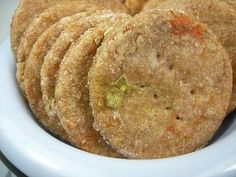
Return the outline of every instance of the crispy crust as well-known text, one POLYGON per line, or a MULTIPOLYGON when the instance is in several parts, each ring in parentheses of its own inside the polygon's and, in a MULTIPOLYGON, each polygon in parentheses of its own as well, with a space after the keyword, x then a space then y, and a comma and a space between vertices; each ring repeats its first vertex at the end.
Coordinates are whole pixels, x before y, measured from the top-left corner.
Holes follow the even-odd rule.
POLYGON ((80 12, 86 11, 92 8, 96 5, 102 7, 103 5, 108 7, 116 9, 114 8, 116 7, 114 2, 118 2, 119 1, 115 1, 112 3, 108 3, 104 0, 98 0, 94 1, 90 1, 95 3, 92 4, 79 1, 71 1, 69 2, 67 1, 51 7, 45 10, 45 11, 35 18, 32 21, 25 32, 23 37, 21 39, 17 52, 17 72, 16 74, 17 80, 22 90, 24 91, 24 85, 22 84, 24 79, 24 75, 25 61, 26 61, 33 46, 37 39, 42 33, 44 31, 51 25, 53 24, 62 18, 66 16, 69 16, 74 14, 80 12))
POLYGON ((85 18, 82 19, 66 26, 68 27, 63 31, 59 37, 56 42, 48 53, 46 57, 44 58, 44 62, 41 69, 41 86, 43 97, 44 106, 46 111, 49 116, 53 116, 57 115, 55 99, 55 86, 58 75, 59 66, 64 56, 72 43, 78 39, 83 33, 91 28, 92 28, 97 24, 107 20, 111 18, 115 15, 112 11, 105 10, 101 11, 96 11, 85 18))
MULTIPOLYGON (((27 86, 25 83, 25 89, 27 93, 27 87, 30 88, 33 87, 35 92, 31 93, 31 99, 39 98, 33 102, 38 106, 38 112, 43 113, 48 115, 39 117, 42 120, 47 123, 45 124, 50 124, 51 120, 60 122, 56 112, 55 101, 50 97, 48 97, 48 94, 55 94, 49 91, 53 88, 54 90, 54 85, 56 81, 57 75, 57 71, 59 67, 59 62, 63 59, 64 55, 70 46, 72 42, 81 36, 88 28, 92 27, 92 23, 96 21, 103 20, 110 17, 108 16, 114 14, 110 11, 97 11, 93 10, 93 11, 86 12, 86 15, 83 15, 83 18, 78 20, 78 19, 66 24, 65 25, 64 29, 58 38, 55 43, 53 43, 51 48, 41 62, 42 63, 37 63, 36 67, 35 62, 31 62, 32 66, 28 65, 29 61, 27 61, 29 77, 27 86), (90 16, 94 17, 93 13, 99 15, 104 14, 104 19, 99 19, 102 17, 97 17, 89 22, 88 20, 90 16), (32 82, 32 74, 29 74, 33 71, 37 71, 37 75, 33 77, 37 77, 36 83, 32 82), (41 70, 41 79, 39 76, 41 68, 42 72, 41 70), (41 97, 35 97, 37 93, 41 97), (40 101, 44 104, 39 105, 40 101), (49 74, 51 78, 48 78, 48 74, 49 74), (40 78, 41 80, 41 88, 40 85, 40 78)), ((76 146, 71 139, 70 138, 70 142, 76 146)), ((50 129, 52 127, 46 126, 50 129)), ((30 99, 28 97, 29 101, 30 103, 30 99)), ((51 122, 56 124, 53 121, 51 122)))
POLYGON ((124 6, 122 2, 119 1, 121 0, 90 0, 91 3, 94 3, 98 5, 106 8, 107 9, 111 10, 115 12, 121 12, 126 13, 127 11, 126 7, 124 6))
POLYGON ((28 59, 26 65, 24 72, 24 83, 26 96, 30 105, 38 120, 50 131, 54 134, 69 142, 70 140, 61 125, 58 117, 54 116, 49 117, 44 109, 44 104, 42 100, 42 96, 40 84, 40 70, 42 65, 44 61, 44 58, 55 42, 60 35, 63 30, 70 24, 83 18, 93 12, 82 12, 84 13, 79 13, 72 16, 63 18, 58 22, 51 26, 38 38, 31 51, 28 59))
POLYGON ((69 49, 61 63, 59 72, 55 70, 54 73, 56 74, 58 72, 58 78, 56 86, 56 91, 54 87, 51 88, 54 93, 55 90, 55 95, 57 106, 57 112, 62 123, 65 129, 69 134, 77 147, 87 151, 102 155, 116 157, 121 157, 121 155, 117 153, 109 146, 106 143, 100 135, 100 134, 93 129, 93 119, 91 109, 89 105, 89 97, 87 85, 87 74, 91 65, 93 57, 96 53, 96 49, 101 45, 105 31, 112 28, 114 23, 122 23, 126 21, 129 16, 120 14, 113 14, 112 16, 108 14, 98 14, 85 19, 85 22, 90 22, 94 24, 102 23, 98 27, 96 26, 89 30, 74 43, 69 49))
MULTIPOLYGON (((21 37, 22 37, 25 31, 34 17, 42 12, 51 6, 64 2, 68 3, 68 0, 21 0, 13 16, 11 26, 11 44, 12 50, 16 57, 17 53, 17 49, 19 45, 21 37)), ((122 3, 117 0, 111 0, 113 1, 107 0, 90 0, 86 2, 89 2, 94 3, 119 12, 126 12, 126 8, 125 7, 122 3)))
MULTIPOLYGON (((163 9, 171 9, 180 11, 184 12, 194 18, 196 18, 200 21, 208 25, 211 30, 216 34, 223 46, 226 50, 232 62, 233 71, 236 71, 236 14, 234 10, 227 4, 223 1, 215 0, 207 0, 209 1, 201 0, 196 1, 194 0, 170 0, 160 4, 158 8, 163 9)), ((236 72, 233 72, 233 89, 232 93, 231 102, 229 106, 228 113, 232 112, 236 107, 236 72)))
MULTIPOLYGON (((149 0, 144 7, 143 10, 153 9, 155 8, 159 8, 157 7, 161 4, 160 3, 167 1, 168 0, 149 0)), ((234 0, 221 0, 223 1, 229 5, 230 5, 230 7, 234 10, 236 10, 236 1, 234 0)))
POLYGON ((224 1, 229 5, 235 10, 236 10, 236 1, 234 0, 222 0, 224 1))
POLYGON ((138 15, 128 24, 108 34, 101 47, 97 52, 94 63, 90 71, 89 78, 89 84, 91 103, 95 122, 94 126, 112 146, 126 157, 140 159, 169 157, 187 153, 198 149, 205 145, 221 124, 228 106, 230 98, 232 86, 232 71, 228 56, 226 52, 218 41, 216 37, 205 25, 201 24, 182 14, 171 11, 162 11, 155 10, 144 12, 138 15), (119 104, 113 107, 109 99, 115 96, 119 104), (120 77, 125 79, 125 85, 116 85, 120 77), (111 89, 119 90, 109 95, 111 89))
POLYGON ((49 27, 53 24, 58 21, 62 18, 66 16, 68 16, 81 12, 83 12, 94 9, 94 5, 74 1, 74 2, 67 3, 69 2, 63 3, 61 3, 46 10, 32 21, 30 25, 25 32, 25 34, 20 43, 17 54, 17 72, 16 74, 17 80, 23 92, 24 92, 24 75, 25 65, 28 58, 31 50, 34 44, 40 35, 49 27))
POLYGON ((30 23, 34 16, 40 13, 45 9, 49 7, 58 3, 58 0, 33 0, 35 1, 29 0, 21 0, 13 16, 11 26, 11 44, 12 50, 15 55, 17 54, 17 49, 20 42, 20 38, 22 37, 24 32, 30 23))
POLYGON ((160 3, 167 1, 165 0, 149 0, 144 7, 143 10, 148 10, 156 8, 160 5, 160 3))

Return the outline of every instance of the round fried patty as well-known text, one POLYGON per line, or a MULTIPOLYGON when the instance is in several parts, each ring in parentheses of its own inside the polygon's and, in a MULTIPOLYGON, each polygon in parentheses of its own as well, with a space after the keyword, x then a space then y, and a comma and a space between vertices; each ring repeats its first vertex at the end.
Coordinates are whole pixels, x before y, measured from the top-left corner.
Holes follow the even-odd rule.
MULTIPOLYGON (((91 109, 89 105, 89 97, 87 81, 87 75, 93 60, 93 56, 95 55, 97 48, 101 45, 103 38, 104 34, 107 30, 111 30, 114 25, 118 23, 125 23, 129 19, 129 15, 119 14, 115 14, 105 21, 106 22, 100 24, 89 30, 83 35, 71 46, 61 63, 57 82, 55 95, 56 99, 58 115, 65 129, 72 138, 73 143, 78 147, 84 150, 98 154, 102 155, 120 157, 120 154, 116 153, 110 146, 109 147, 97 131, 94 130, 93 125, 93 118, 91 109)), ((97 17, 90 16, 90 20, 85 21, 90 21, 97 17)), ((51 87, 52 91, 55 91, 55 88, 51 87)))
MULTIPOLYGON (((20 42, 20 40, 28 26, 34 17, 42 12, 49 7, 59 3, 64 2, 68 3, 69 0, 21 0, 16 10, 12 19, 11 28, 11 42, 12 50, 15 55, 17 54, 17 49, 20 42)), ((125 12, 126 10, 123 4, 117 0, 111 0, 113 1, 107 0, 85 0, 83 1, 94 3, 98 5, 106 7, 106 8, 114 10, 120 12, 125 12)))
POLYGON ((34 18, 25 32, 23 37, 22 38, 17 51, 17 72, 16 74, 18 83, 24 92, 24 84, 23 86, 24 75, 25 61, 26 61, 33 46, 37 39, 42 33, 44 31, 51 25, 53 24, 62 18, 66 16, 69 16, 79 12, 82 12, 93 9, 98 6, 105 6, 110 5, 107 7, 111 8, 113 7, 115 11, 115 2, 120 3, 119 1, 115 1, 112 3, 106 3, 108 2, 104 0, 96 1, 90 1, 95 3, 92 3, 94 4, 81 1, 68 1, 51 7, 47 9, 38 16, 34 18))
POLYGON ((28 58, 31 50, 34 44, 40 35, 49 27, 53 24, 58 21, 62 18, 66 16, 68 16, 81 12, 87 11, 95 8, 94 7, 94 6, 90 4, 83 3, 75 1, 72 2, 62 3, 61 3, 46 10, 33 20, 30 25, 25 32, 25 34, 22 38, 18 49, 17 56, 17 72, 16 74, 17 80, 22 90, 24 91, 24 75, 25 65, 28 58))
POLYGON ((147 11, 135 16, 128 24, 109 33, 95 56, 95 60, 89 74, 89 85, 91 104, 95 122, 94 126, 109 143, 119 152, 129 158, 143 159, 154 158, 160 158, 179 155, 194 151, 204 146, 214 134, 221 124, 229 104, 232 86, 232 71, 230 61, 226 52, 213 33, 204 24, 199 23, 187 16, 177 12, 153 10, 154 11, 147 11))
POLYGON ((23 35, 24 32, 33 18, 34 18, 34 16, 40 13, 45 9, 61 1, 56 0, 33 0, 35 1, 29 0, 21 0, 16 10, 12 19, 11 28, 11 42, 12 50, 15 55, 17 54, 17 50, 20 40, 23 35))
POLYGON ((223 46, 226 50, 232 62, 233 73, 233 88, 230 105, 229 106, 228 113, 234 110, 236 106, 236 14, 234 10, 224 1, 218 0, 197 0, 199 1, 191 0, 170 0, 160 4, 158 8, 161 9, 170 9, 175 10, 186 13, 192 17, 197 19, 202 22, 208 25, 209 28, 216 34, 223 46))
POLYGON ((42 100, 42 96, 40 84, 40 71, 46 55, 58 38, 63 30, 68 27, 68 25, 76 23, 81 19, 93 12, 89 11, 87 12, 83 12, 76 14, 72 16, 62 18, 60 21, 51 26, 38 38, 31 51, 25 67, 24 74, 24 86, 26 96, 31 107, 37 118, 43 125, 55 135, 57 135, 68 141, 69 139, 60 122, 58 118, 54 116, 50 117, 47 114, 44 109, 44 104, 42 100))
POLYGON ((60 64, 65 54, 73 41, 74 41, 78 38, 87 30, 94 27, 97 24, 107 20, 111 18, 116 15, 111 11, 106 10, 102 11, 98 11, 91 14, 87 17, 69 25, 67 27, 62 33, 55 43, 52 48, 48 53, 44 60, 45 60, 42 67, 41 72, 41 86, 45 108, 49 116, 54 116, 58 113, 56 113, 55 94, 55 86, 57 78, 59 67, 60 64))

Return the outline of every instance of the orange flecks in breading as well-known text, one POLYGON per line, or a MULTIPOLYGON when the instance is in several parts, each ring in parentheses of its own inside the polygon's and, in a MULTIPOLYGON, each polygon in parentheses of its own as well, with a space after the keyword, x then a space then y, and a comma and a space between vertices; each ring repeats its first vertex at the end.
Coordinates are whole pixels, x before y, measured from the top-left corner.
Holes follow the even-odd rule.
POLYGON ((189 17, 185 16, 175 16, 174 18, 170 20, 170 22, 172 29, 172 33, 176 35, 184 35, 188 34, 192 25, 191 19, 189 17))
POLYGON ((201 25, 197 24, 198 25, 194 25, 192 29, 192 33, 191 31, 192 36, 199 40, 201 42, 203 42, 202 34, 203 32, 203 27, 201 25))
POLYGON ((203 31, 203 27, 199 24, 194 24, 190 18, 186 16, 182 15, 180 16, 176 16, 172 19, 170 21, 171 26, 172 30, 172 34, 177 35, 185 35, 189 34, 201 42, 203 42, 202 35, 203 31))

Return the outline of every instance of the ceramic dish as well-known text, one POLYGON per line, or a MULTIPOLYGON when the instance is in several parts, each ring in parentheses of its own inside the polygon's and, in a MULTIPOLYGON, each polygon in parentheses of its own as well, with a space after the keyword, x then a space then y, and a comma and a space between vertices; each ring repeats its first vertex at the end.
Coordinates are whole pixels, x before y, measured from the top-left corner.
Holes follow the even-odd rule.
POLYGON ((221 128, 208 146, 195 152, 180 156, 170 158, 155 160, 135 160, 117 159, 100 156, 85 152, 72 147, 58 140, 46 132, 43 128, 38 125, 30 111, 26 102, 22 96, 15 79, 15 62, 10 49, 9 38, 0 46, 0 147, 1 151, 13 164, 27 175, 34 177, 40 177, 44 176, 51 177, 138 177, 150 177, 154 176, 167 177, 236 177, 236 125, 235 114, 233 114, 225 120, 221 128))

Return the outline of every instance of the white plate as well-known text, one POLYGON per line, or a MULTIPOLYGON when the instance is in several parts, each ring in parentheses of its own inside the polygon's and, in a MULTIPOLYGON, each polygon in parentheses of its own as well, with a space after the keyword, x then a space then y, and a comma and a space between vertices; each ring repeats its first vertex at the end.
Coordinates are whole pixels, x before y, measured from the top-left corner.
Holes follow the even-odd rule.
POLYGON ((33 177, 124 177, 180 177, 236 177, 236 122, 234 114, 226 120, 218 134, 209 146, 201 150, 181 156, 157 160, 129 160, 109 158, 96 155, 85 152, 72 147, 58 140, 50 135, 37 124, 20 92, 15 79, 15 62, 10 49, 9 38, 0 46, 0 148, 3 154, 17 167, 26 174, 33 177))

